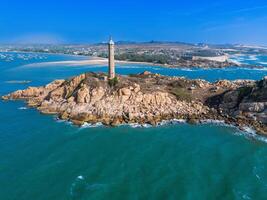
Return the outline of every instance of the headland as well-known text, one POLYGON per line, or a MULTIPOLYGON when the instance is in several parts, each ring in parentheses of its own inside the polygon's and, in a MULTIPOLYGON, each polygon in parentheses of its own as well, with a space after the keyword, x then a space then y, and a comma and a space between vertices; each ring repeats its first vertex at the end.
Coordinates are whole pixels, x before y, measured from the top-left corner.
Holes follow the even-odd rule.
POLYGON ((200 79, 192 80, 181 77, 172 77, 146 72, 139 74, 134 74, 127 76, 118 75, 113 79, 109 79, 106 73, 86 73, 64 80, 56 80, 44 86, 38 87, 30 87, 24 90, 19 90, 1 97, 4 100, 25 100, 29 106, 37 108, 41 113, 48 114, 56 114, 61 119, 68 120, 77 125, 83 125, 85 122, 93 124, 100 122, 109 126, 116 126, 122 124, 136 123, 143 124, 148 123, 154 126, 164 120, 179 119, 183 119, 191 123, 197 123, 203 120, 218 120, 223 121, 228 124, 232 124, 241 128, 250 127, 254 129, 260 134, 267 135, 267 77, 257 81, 242 80, 232 81, 222 80, 212 83, 200 79))

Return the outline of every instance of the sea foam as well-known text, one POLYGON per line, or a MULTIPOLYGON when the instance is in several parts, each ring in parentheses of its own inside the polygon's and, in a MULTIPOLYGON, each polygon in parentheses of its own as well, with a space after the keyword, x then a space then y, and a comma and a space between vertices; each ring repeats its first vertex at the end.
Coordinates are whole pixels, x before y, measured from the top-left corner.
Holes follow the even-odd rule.
POLYGON ((248 139, 251 139, 267 143, 267 137, 257 134, 256 130, 253 129, 253 128, 246 126, 247 127, 242 127, 242 130, 239 130, 234 133, 235 135, 244 136, 248 139))
POLYGON ((80 174, 77 178, 77 179, 84 180, 84 177, 81 175, 80 174))
POLYGON ((98 122, 94 124, 85 122, 80 128, 81 129, 87 128, 91 128, 103 126, 104 125, 100 122, 98 122))
POLYGON ((259 64, 266 65, 267 65, 267 62, 259 62, 259 64))
POLYGON ((249 56, 247 60, 251 60, 252 61, 258 60, 258 59, 256 55, 253 55, 249 56))
POLYGON ((29 108, 25 107, 20 107, 17 109, 21 110, 25 110, 29 108))

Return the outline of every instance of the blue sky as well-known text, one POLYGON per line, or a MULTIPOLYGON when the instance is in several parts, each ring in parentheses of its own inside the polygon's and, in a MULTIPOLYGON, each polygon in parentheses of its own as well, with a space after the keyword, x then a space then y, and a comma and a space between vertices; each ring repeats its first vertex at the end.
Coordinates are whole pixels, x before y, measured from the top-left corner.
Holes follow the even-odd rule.
POLYGON ((213 0, 206 0, 202 1, 192 0, 164 0, 160 1, 142 0, 116 0, 112 1, 94 0, 81 1, 81 0, 72 1, 50 0, 23 0, 1 0, 0 13, 0 43, 87 43, 100 42, 106 40, 110 34, 116 40, 147 41, 151 40, 172 41, 218 43, 232 43, 255 44, 267 45, 267 0, 223 0, 219 1, 213 0))

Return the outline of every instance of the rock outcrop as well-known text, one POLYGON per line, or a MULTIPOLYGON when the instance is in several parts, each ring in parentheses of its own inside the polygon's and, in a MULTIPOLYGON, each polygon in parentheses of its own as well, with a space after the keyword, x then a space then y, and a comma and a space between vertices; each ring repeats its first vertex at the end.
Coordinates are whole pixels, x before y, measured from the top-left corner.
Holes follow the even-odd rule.
POLYGON ((17 91, 2 97, 3 100, 20 99, 26 100, 29 106, 35 107, 41 112, 47 114, 57 114, 62 119, 72 121, 74 124, 81 125, 86 122, 91 123, 101 122, 106 125, 115 126, 124 123, 148 123, 155 125, 163 120, 167 120, 176 118, 181 119, 186 119, 190 122, 198 122, 199 120, 206 119, 224 120, 229 123, 235 123, 239 125, 253 126, 260 133, 267 134, 266 126, 267 118, 267 78, 257 82, 240 80, 232 82, 230 81, 219 81, 215 83, 210 83, 203 80, 190 80, 179 77, 169 77, 147 72, 137 75, 123 76, 119 76, 117 85, 110 85, 105 74, 87 73, 65 80, 57 80, 43 87, 30 87, 24 90, 17 91))
POLYGON ((217 109, 220 114, 232 122, 233 122, 240 126, 250 126, 260 133, 267 134, 267 77, 265 77, 259 81, 244 81, 240 80, 231 82, 232 86, 227 87, 230 89, 222 93, 208 98, 207 103, 213 107, 217 109), (216 100, 218 101, 214 104, 216 100))

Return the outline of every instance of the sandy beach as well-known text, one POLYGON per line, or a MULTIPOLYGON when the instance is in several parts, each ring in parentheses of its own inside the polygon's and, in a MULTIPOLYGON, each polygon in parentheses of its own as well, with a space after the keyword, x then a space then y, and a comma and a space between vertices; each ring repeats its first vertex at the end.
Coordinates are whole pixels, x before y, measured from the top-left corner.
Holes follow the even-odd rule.
MULTIPOLYGON (((104 58, 96 57, 89 57, 89 59, 87 60, 78 60, 62 61, 48 62, 34 63, 21 66, 21 67, 25 68, 40 67, 45 67, 58 65, 71 66, 84 66, 88 65, 103 66, 108 65, 108 59, 104 58)), ((156 64, 144 62, 137 62, 125 61, 121 61, 115 60, 116 64, 143 64, 150 65, 154 66, 156 64)), ((157 66, 162 66, 159 64, 157 64, 157 66)))

